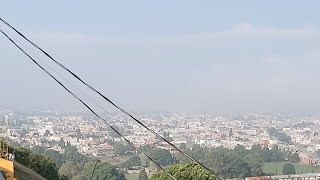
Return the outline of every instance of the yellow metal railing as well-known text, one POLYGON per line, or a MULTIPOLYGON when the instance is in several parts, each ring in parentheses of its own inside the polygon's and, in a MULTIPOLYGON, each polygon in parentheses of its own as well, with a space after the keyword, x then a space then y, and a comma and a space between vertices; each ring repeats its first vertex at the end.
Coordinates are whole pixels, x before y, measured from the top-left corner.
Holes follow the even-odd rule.
POLYGON ((14 168, 13 161, 8 160, 9 156, 8 147, 7 143, 6 145, 1 139, 0 142, 0 171, 3 172, 6 179, 7 180, 15 180, 14 175, 14 168))

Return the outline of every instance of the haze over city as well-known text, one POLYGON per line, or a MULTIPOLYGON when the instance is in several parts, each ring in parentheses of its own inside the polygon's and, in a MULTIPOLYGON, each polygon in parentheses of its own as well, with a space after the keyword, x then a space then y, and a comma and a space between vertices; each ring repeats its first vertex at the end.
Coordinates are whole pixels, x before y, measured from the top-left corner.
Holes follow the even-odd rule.
POLYGON ((77 1, 13 1, 1 2, 0 13, 0 180, 44 180, 230 180, 320 180, 320 174, 320 82, 320 34, 319 1, 248 1, 77 1))
MULTIPOLYGON (((5 18, 28 35, 56 58, 114 100, 128 109, 136 111, 209 112, 319 112, 318 103, 320 99, 318 79, 319 75, 320 21, 317 14, 319 2, 313 1, 306 3, 302 1, 271 1, 260 3, 252 1, 240 2, 220 2, 204 1, 196 3, 181 1, 167 3, 145 2, 99 2, 71 1, 61 4, 53 2, 41 2, 33 3, 8 1, 1 4, 0 11, 5 18)), ((82 111, 83 107, 32 64, 2 36, 0 36, 1 59, 0 64, 0 100, 0 108, 28 110, 34 109, 60 111, 82 111)))

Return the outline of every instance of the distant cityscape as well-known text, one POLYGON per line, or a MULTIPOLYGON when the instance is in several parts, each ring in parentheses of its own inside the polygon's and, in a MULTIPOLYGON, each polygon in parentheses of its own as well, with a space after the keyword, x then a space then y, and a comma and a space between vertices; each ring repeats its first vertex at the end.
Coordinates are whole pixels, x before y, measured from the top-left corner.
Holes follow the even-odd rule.
MULTIPOLYGON (((149 127, 169 139, 174 145, 186 144, 186 147, 191 147, 196 144, 201 146, 210 148, 222 146, 229 149, 233 149, 236 145, 241 145, 248 149, 255 145, 260 144, 260 147, 271 148, 277 145, 279 149, 285 150, 289 152, 298 153, 301 161, 300 163, 307 164, 317 165, 319 160, 320 138, 319 132, 320 122, 320 116, 285 115, 279 114, 255 114, 251 113, 241 114, 196 114, 173 113, 169 114, 146 115, 142 114, 135 115, 149 127), (271 129, 276 130, 285 135, 285 139, 272 135, 271 129)), ((1 112, 0 119, 0 136, 6 139, 11 144, 31 148, 36 145, 63 153, 64 149, 58 146, 58 142, 63 141, 76 147, 80 153, 90 156, 104 158, 109 156, 114 157, 112 141, 122 142, 123 140, 118 136, 106 125, 90 115, 74 114, 38 113, 30 113, 8 112, 1 112)), ((153 135, 129 118, 123 115, 112 113, 113 114, 104 116, 108 122, 118 129, 127 138, 138 147, 146 145, 157 148, 170 150, 171 153, 175 153, 171 147, 162 142, 153 135)))

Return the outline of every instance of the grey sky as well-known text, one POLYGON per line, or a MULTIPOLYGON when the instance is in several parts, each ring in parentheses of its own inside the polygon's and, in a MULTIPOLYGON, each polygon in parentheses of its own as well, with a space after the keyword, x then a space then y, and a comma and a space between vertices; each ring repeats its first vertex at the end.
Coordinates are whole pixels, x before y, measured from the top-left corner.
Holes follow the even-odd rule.
MULTIPOLYGON (((91 5, 81 1, 77 4, 69 3, 59 9, 50 8, 50 5, 57 8, 58 4, 43 4, 18 6, 13 2, 7 3, 7 7, 1 7, 2 16, 38 43, 60 61, 82 76, 104 93, 128 109, 140 111, 164 110, 169 111, 210 112, 319 112, 318 103, 320 99, 319 91, 320 39, 319 13, 314 7, 320 3, 308 4, 290 3, 285 1, 279 4, 275 1, 262 5, 247 1, 241 4, 215 3, 211 2, 199 3, 175 3, 168 7, 169 1, 161 4, 151 4, 147 2, 139 4, 128 2, 123 4, 100 2, 91 5)), ((30 109, 77 110, 82 107, 32 64, 2 36, 0 36, 0 83, 0 107, 14 107, 30 109)))

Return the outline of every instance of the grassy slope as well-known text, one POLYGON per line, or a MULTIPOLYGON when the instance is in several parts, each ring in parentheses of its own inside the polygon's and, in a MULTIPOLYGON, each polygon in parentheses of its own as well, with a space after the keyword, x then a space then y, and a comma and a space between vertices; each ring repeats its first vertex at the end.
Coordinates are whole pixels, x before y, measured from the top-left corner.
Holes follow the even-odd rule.
MULTIPOLYGON (((282 173, 283 165, 287 162, 266 162, 263 167, 263 171, 268 174, 275 174, 282 175, 282 173)), ((312 173, 312 172, 316 173, 320 172, 320 166, 314 166, 301 164, 295 163, 293 163, 295 167, 296 172, 297 174, 306 173, 312 173)))
POLYGON ((28 180, 26 179, 31 180, 47 180, 35 172, 28 168, 16 162, 14 164, 15 176, 15 178, 18 180, 28 180))
POLYGON ((127 180, 137 180, 139 176, 139 174, 125 174, 127 180))

